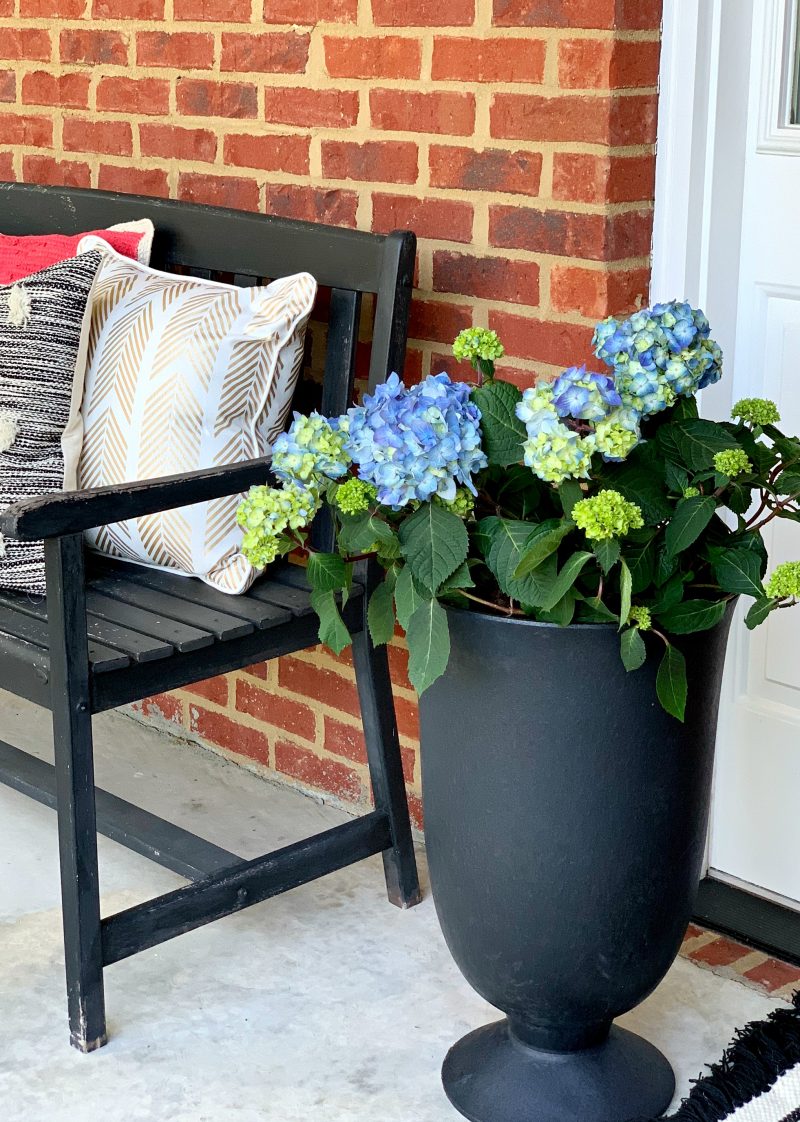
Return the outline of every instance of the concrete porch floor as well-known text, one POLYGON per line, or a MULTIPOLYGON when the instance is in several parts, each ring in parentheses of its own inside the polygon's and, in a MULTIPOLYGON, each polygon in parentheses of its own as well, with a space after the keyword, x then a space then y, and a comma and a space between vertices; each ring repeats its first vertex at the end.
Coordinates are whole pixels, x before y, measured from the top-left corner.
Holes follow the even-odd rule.
MULTIPOLYGON (((105 973, 111 1043, 89 1057, 70 1049, 66 1026, 54 812, 0 785, 0 1114, 5 1122, 161 1122, 456 1122, 439 1084, 439 1066, 451 1042, 498 1015, 464 981, 445 948, 429 894, 421 906, 404 914, 385 901, 380 860, 375 858, 117 964, 105 973)), ((194 747, 190 748, 116 713, 96 721, 98 784, 249 858, 343 821, 342 812, 269 783, 194 747)), ((649 1038, 671 1058, 683 1096, 706 1063, 717 1059, 736 1028, 783 1003, 680 959, 654 995, 620 1022, 649 1038)), ((183 884, 180 878, 101 837, 100 846, 104 915, 183 884)), ((0 692, 2 738, 46 757, 49 751, 49 715, 0 692)))

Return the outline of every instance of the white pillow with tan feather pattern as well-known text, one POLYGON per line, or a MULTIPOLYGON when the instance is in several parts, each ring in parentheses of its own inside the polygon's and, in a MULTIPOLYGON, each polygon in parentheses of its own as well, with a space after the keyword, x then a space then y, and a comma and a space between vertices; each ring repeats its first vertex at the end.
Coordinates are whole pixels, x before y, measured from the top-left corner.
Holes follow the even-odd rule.
MULTIPOLYGON (((245 461, 267 453, 278 434, 283 430, 303 360, 305 328, 317 292, 314 277, 305 273, 283 278, 263 287, 246 288, 157 271, 120 256, 92 235, 81 242, 80 250, 100 249, 105 256, 95 287, 83 410, 84 441, 79 470, 79 486, 86 488, 137 481, 245 461)), ((230 594, 244 593, 258 573, 240 552, 242 532, 234 518, 241 495, 98 528, 89 534, 89 542, 96 550, 120 558, 197 577, 230 594)))

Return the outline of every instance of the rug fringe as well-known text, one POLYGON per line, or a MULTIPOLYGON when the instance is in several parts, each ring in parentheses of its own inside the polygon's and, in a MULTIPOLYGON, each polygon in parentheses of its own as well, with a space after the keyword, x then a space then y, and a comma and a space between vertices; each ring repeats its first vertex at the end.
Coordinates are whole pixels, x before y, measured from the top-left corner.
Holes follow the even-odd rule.
MULTIPOLYGON (((690 1094, 682 1103, 677 1112, 661 1122, 721 1122, 737 1109, 770 1089, 780 1076, 800 1062, 800 991, 794 996, 792 1008, 775 1010, 766 1020, 753 1022, 738 1031, 719 1063, 709 1065, 710 1075, 698 1077, 690 1094)), ((652 1119, 639 1122, 660 1122, 652 1119)))

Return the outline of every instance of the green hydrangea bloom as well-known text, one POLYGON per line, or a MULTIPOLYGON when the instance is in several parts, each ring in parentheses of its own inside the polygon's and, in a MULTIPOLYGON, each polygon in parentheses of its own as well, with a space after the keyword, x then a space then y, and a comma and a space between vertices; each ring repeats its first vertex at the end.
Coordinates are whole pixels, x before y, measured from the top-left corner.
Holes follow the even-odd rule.
POLYGON ((594 496, 580 500, 573 507, 572 518, 578 527, 583 530, 588 540, 606 540, 622 536, 634 529, 642 528, 644 524, 643 516, 640 508, 635 504, 628 501, 617 491, 604 489, 594 496))
POLYGON ((628 622, 635 625, 640 631, 648 631, 652 629, 652 618, 650 609, 645 606, 633 606, 630 611, 628 622))
POLYGON ((445 500, 435 494, 433 501, 462 518, 468 518, 473 514, 475 498, 468 488, 464 487, 458 488, 454 499, 450 501, 445 500))
POLYGON ((755 398, 746 398, 738 401, 732 408, 732 418, 753 425, 763 426, 770 424, 778 424, 781 419, 777 405, 769 399, 755 398))
POLYGON ((683 491, 683 498, 686 499, 697 497, 701 494, 700 490, 696 487, 692 486, 687 486, 683 491))
POLYGON ((263 486, 252 488, 237 510, 237 521, 243 528, 242 553, 256 568, 262 568, 287 551, 285 535, 287 530, 297 531, 306 527, 320 508, 321 500, 318 489, 289 482, 279 488, 263 486))
POLYGON ((324 475, 332 479, 342 478, 350 467, 351 459, 345 449, 348 436, 348 421, 347 417, 332 421, 313 411, 308 417, 297 412, 288 431, 280 435, 273 446, 272 468, 276 475, 285 480, 295 480, 308 484, 314 477, 324 475))
POLYGON ((454 341, 453 348, 453 354, 457 359, 469 361, 474 364, 479 359, 485 362, 494 362, 505 354, 504 348, 495 331, 475 327, 462 330, 454 341))
POLYGON ((716 471, 733 479, 743 474, 752 472, 753 467, 745 451, 741 449, 729 449, 715 453, 713 460, 716 471))
POLYGON ((597 423, 594 434, 596 450, 612 461, 623 461, 640 441, 639 433, 607 419, 597 423))
POLYGON ((766 584, 766 592, 769 597, 778 599, 789 598, 795 599, 800 598, 800 561, 790 561, 779 564, 775 569, 766 584))
POLYGON ((355 515, 366 512, 377 500, 377 488, 371 484, 352 476, 336 490, 335 503, 344 514, 355 515))

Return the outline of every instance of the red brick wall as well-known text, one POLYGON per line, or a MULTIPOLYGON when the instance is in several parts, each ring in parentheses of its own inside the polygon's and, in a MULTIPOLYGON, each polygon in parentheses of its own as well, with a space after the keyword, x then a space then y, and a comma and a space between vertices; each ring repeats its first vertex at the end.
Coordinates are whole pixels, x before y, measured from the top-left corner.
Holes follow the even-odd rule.
MULTIPOLYGON (((383 231, 409 225, 419 234, 418 288, 413 308, 407 377, 458 366, 448 356, 448 345, 461 327, 480 324, 498 329, 509 353, 501 371, 521 384, 587 357, 591 323, 607 313, 626 310, 646 298, 649 272, 661 0, 0 0, 0 177, 164 195, 383 231)), ((314 650, 147 706, 222 750, 350 802, 367 799, 368 785, 349 661, 314 650)), ((409 788, 417 807, 416 708, 400 644, 391 648, 409 788)))

